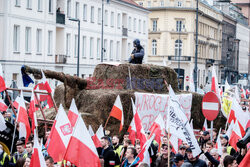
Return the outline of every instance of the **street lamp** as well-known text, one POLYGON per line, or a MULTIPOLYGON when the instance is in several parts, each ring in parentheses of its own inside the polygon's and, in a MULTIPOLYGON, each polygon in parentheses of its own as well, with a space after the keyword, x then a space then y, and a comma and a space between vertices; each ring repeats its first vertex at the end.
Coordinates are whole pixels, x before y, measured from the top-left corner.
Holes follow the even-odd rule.
POLYGON ((199 0, 196 0, 197 4, 196 2, 196 38, 195 53, 195 63, 194 74, 194 78, 195 92, 197 92, 197 73, 198 69, 197 64, 197 60, 198 54, 197 56, 198 52, 198 4, 199 0))
POLYGON ((73 21, 78 22, 78 44, 77 59, 77 75, 79 78, 79 59, 80 55, 79 57, 80 51, 79 52, 80 48, 80 20, 75 18, 69 18, 70 21, 73 21))

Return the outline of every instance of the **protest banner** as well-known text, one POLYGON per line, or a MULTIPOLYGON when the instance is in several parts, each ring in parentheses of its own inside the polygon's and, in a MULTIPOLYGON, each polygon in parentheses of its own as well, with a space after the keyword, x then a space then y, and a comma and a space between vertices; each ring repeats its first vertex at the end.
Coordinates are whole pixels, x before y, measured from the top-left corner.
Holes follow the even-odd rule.
MULTIPOLYGON (((168 109, 168 105, 169 95, 165 94, 159 94, 143 93, 135 92, 135 98, 136 96, 135 102, 136 108, 138 112, 140 117, 145 131, 149 130, 149 129, 159 114, 161 113, 163 119, 166 123, 168 109)), ((192 94, 182 94, 180 95, 176 95, 179 101, 180 101, 181 107, 188 119, 189 120, 190 120, 191 114, 192 98, 192 94)))

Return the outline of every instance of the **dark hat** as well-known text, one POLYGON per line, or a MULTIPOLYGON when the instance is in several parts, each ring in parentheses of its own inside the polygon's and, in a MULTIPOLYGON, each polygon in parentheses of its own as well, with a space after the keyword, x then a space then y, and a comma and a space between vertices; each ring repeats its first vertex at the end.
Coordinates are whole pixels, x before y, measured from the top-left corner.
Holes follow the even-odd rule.
POLYGON ((16 142, 16 146, 24 145, 25 142, 23 140, 19 140, 16 142))
POLYGON ((220 138, 226 138, 224 139, 229 140, 229 138, 226 134, 224 134, 220 136, 222 137, 220 138))
POLYGON ((181 145, 180 144, 179 149, 186 149, 186 146, 185 145, 181 145))
POLYGON ((203 134, 205 136, 209 134, 209 132, 208 131, 204 131, 203 134))
POLYGON ((187 152, 192 152, 192 149, 191 148, 187 148, 186 151, 187 152))
POLYGON ((175 155, 174 158, 174 162, 178 163, 180 161, 184 160, 184 157, 180 154, 179 153, 175 155))

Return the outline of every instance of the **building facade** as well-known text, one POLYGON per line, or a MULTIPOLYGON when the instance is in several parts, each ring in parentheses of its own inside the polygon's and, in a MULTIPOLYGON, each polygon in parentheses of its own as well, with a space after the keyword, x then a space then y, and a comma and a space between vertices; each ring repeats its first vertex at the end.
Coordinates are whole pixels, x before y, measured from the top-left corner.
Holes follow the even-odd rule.
MULTIPOLYGON (((138 0, 137 3, 150 10, 149 19, 149 30, 148 53, 148 62, 161 65, 166 65, 174 69, 178 73, 180 74, 179 78, 180 88, 186 90, 193 72, 195 64, 195 49, 196 17, 196 0, 154 0, 148 1, 142 0, 138 0)), ((198 35, 198 87, 204 87, 206 83, 211 80, 211 66, 214 65, 218 75, 219 83, 221 80, 221 59, 222 37, 222 23, 223 17, 220 11, 206 3, 202 1, 203 2, 199 2, 198 35)))
MULTIPOLYGON (((91 76, 94 70, 96 64, 100 63, 101 57, 102 1, 96 0, 39 0, 35 1, 29 0, 14 0, 12 1, 0 0, 0 34, 0 61, 3 67, 3 76, 8 87, 14 79, 18 86, 22 86, 20 69, 23 64, 37 68, 53 70, 67 74, 76 75, 76 68, 78 44, 78 23, 70 20, 70 18, 80 19, 80 50, 79 54, 80 64, 80 69, 79 76, 85 78, 91 76)), ((130 0, 110 0, 109 3, 104 2, 103 19, 104 27, 103 48, 104 52, 103 57, 104 61, 126 62, 128 59, 133 48, 133 40, 136 38, 140 39, 143 47, 147 50, 148 33, 147 35, 148 15, 149 11, 130 0)), ((59 83, 50 79, 51 86, 54 87, 59 83)), ((145 62, 147 58, 147 51, 145 54, 145 62)))

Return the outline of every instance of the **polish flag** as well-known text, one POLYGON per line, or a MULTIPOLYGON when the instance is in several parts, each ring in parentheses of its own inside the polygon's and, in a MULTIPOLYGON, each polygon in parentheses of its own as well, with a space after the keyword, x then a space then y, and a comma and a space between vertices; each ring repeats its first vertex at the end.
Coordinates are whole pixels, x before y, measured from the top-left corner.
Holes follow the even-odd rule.
POLYGON ((250 162, 250 152, 249 149, 247 153, 243 159, 240 163, 238 167, 245 167, 249 166, 250 162))
POLYGON ((240 129, 239 124, 239 123, 237 120, 236 123, 234 125, 231 136, 229 140, 229 144, 236 150, 237 150, 237 145, 236 145, 239 139, 240 140, 242 137, 240 129))
POLYGON ((20 104, 22 100, 20 96, 17 96, 14 102, 13 101, 13 106, 17 109, 18 109, 19 105, 20 104))
POLYGON ((241 98, 246 98, 246 92, 242 85, 241 86, 241 98))
POLYGON ((7 127, 5 123, 6 123, 6 122, 2 114, 0 114, 0 131, 4 131, 7 127))
MULTIPOLYGON (((43 83, 37 83, 39 84, 35 85, 34 90, 42 91, 46 90, 43 83)), ((47 100, 47 96, 49 95, 44 94, 40 94, 39 96, 39 100, 42 101, 43 101, 47 100)))
POLYGON ((68 146, 64 159, 69 161, 75 165, 80 167, 82 166, 86 166, 86 164, 90 167, 101 167, 101 166, 98 154, 94 144, 83 120, 79 114, 78 119, 75 125, 75 128, 69 143, 68 146))
POLYGON ((57 115, 56 119, 54 122, 49 139, 47 140, 49 140, 47 144, 48 145, 48 149, 47 150, 49 154, 53 159, 56 162, 62 161, 71 136, 72 134, 72 128, 69 120, 61 104, 60 106, 57 115))
POLYGON ((212 80, 211 91, 215 93, 219 99, 221 99, 220 92, 217 79, 216 72, 214 66, 212 68, 212 80))
POLYGON ((0 111, 5 111, 9 108, 8 107, 3 100, 4 99, 0 99, 0 111))
POLYGON ((207 123, 207 122, 206 117, 202 128, 203 131, 207 131, 208 130, 207 123))
POLYGON ((45 90, 46 89, 48 93, 52 93, 52 90, 44 74, 42 70, 41 69, 42 77, 42 82, 44 85, 45 90))
POLYGON ((155 140, 159 145, 161 141, 161 135, 164 130, 166 130, 165 124, 161 115, 162 114, 159 114, 152 125, 150 129, 151 133, 151 135, 155 134, 155 140))
POLYGON ((150 139, 146 141, 142 148, 140 153, 138 155, 139 159, 140 158, 139 162, 143 162, 148 164, 150 167, 150 157, 149 152, 148 150, 150 146, 154 139, 155 135, 154 133, 150 138, 150 139))
POLYGON ((30 127, 30 125, 27 112, 25 104, 23 97, 23 94, 21 90, 20 98, 20 102, 18 108, 18 112, 16 121, 18 122, 20 127, 19 128, 19 137, 25 137, 25 144, 26 144, 29 138, 31 132, 30 127))
POLYGON ((96 147, 97 149, 97 147, 101 147, 101 139, 104 135, 104 130, 101 124, 96 132, 96 133, 93 137, 92 135, 92 139, 96 147))
POLYGON ((2 92, 6 90, 6 87, 5 82, 2 76, 0 74, 0 92, 2 92))
POLYGON ((233 100, 230 113, 228 120, 229 123, 233 122, 232 121, 232 119, 235 123, 237 119, 239 122, 239 126, 241 131, 241 135, 244 136, 245 134, 245 132, 248 121, 250 118, 249 112, 247 112, 243 111, 241 106, 240 105, 236 100, 237 99, 233 99, 233 100))
POLYGON ((226 134, 228 137, 230 139, 234 125, 234 121, 232 121, 229 126, 227 130, 226 134))
POLYGON ((140 141, 141 148, 142 148, 144 144, 145 144, 147 140, 144 129, 143 129, 142 125, 141 120, 137 111, 136 112, 134 116, 135 125, 136 129, 136 135, 137 137, 140 141))
POLYGON ((74 127, 76 122, 78 118, 78 114, 79 116, 78 111, 78 110, 76 106, 74 98, 73 97, 71 104, 68 114, 68 117, 70 122, 72 126, 73 127, 74 127))
POLYGON ((134 103, 132 98, 131 97, 131 101, 133 112, 133 118, 127 131, 129 132, 129 138, 134 146, 135 143, 136 135, 136 129, 134 120, 134 116, 136 112, 135 104, 134 103))
POLYGON ((89 129, 88 127, 89 133, 91 137, 95 135, 91 125, 89 125, 89 129))
POLYGON ((220 141, 221 128, 220 128, 216 142, 216 149, 218 150, 218 154, 221 156, 223 154, 222 150, 221 139, 220 141))
POLYGON ((46 163, 44 158, 42 152, 41 146, 39 145, 38 138, 36 133, 36 129, 34 132, 34 143, 32 157, 31 155, 30 167, 46 167, 46 163))
POLYGON ((35 103, 34 93, 32 89, 32 93, 30 102, 29 113, 29 117, 31 118, 32 124, 32 132, 34 133, 35 126, 35 122, 34 115, 36 110, 35 103))
POLYGON ((120 127, 119 132, 122 130, 124 123, 123 108, 121 102, 119 94, 116 99, 113 107, 111 111, 110 116, 111 116, 119 120, 120 120, 120 127))

